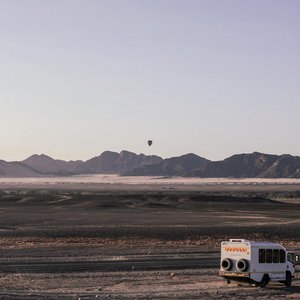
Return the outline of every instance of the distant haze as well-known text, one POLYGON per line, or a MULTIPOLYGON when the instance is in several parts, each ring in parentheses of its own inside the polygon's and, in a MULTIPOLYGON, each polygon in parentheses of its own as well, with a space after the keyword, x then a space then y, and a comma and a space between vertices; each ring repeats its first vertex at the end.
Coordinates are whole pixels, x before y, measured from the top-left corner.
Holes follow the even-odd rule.
POLYGON ((225 0, 161 0, 157 1, 135 0, 43 0, 0 0, 0 65, 1 143, 0 158, 8 161, 22 160, 33 153, 46 153, 52 157, 68 160, 88 159, 106 150, 120 151, 126 149, 138 153, 170 157, 192 152, 211 160, 221 160, 233 154, 257 151, 267 153, 300 155, 300 91, 299 87, 300 77, 300 1, 294 0, 225 0), (150 138, 154 144, 150 148, 147 143, 150 138))

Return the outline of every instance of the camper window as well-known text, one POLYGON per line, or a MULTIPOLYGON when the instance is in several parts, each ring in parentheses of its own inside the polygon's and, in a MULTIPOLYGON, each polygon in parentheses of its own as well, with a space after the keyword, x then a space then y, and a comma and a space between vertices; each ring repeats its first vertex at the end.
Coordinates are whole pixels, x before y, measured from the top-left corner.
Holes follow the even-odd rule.
POLYGON ((259 249, 259 263, 265 263, 265 255, 266 257, 265 251, 266 253, 265 249, 259 249))
POLYGON ((273 263, 279 263, 279 249, 273 249, 273 263))
POLYGON ((286 261, 286 255, 284 250, 280 249, 280 263, 285 263, 286 261))
POLYGON ((266 263, 272 263, 272 249, 266 249, 266 263))

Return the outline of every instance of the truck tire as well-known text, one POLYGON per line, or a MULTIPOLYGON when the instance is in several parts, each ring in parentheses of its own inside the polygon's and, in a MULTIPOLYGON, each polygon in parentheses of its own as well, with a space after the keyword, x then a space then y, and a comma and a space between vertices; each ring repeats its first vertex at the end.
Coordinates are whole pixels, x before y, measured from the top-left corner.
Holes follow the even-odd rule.
POLYGON ((266 274, 265 274, 262 279, 259 285, 260 288, 263 288, 269 283, 270 279, 268 275, 266 274))
POLYGON ((290 285, 291 287, 292 281, 292 276, 290 272, 286 272, 286 280, 283 282, 285 286, 289 287, 290 285))
POLYGON ((248 269, 249 265, 248 261, 244 259, 240 259, 236 264, 237 269, 242 272, 246 272, 248 269))
POLYGON ((232 260, 228 258, 226 258, 222 260, 221 264, 222 268, 226 270, 227 271, 231 270, 231 269, 233 265, 232 260))

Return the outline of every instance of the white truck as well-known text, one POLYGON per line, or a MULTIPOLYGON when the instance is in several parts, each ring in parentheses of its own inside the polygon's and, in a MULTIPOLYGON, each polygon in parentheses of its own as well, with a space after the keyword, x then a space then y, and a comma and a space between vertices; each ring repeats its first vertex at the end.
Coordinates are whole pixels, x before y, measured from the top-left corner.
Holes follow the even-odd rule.
POLYGON ((278 243, 260 242, 249 241, 244 239, 230 239, 230 241, 223 241, 221 244, 221 259, 219 275, 223 276, 229 284, 232 281, 236 281, 249 282, 261 287, 265 287, 270 281, 275 281, 283 283, 287 286, 292 285, 292 280, 295 274, 295 255, 291 252, 287 252, 285 248, 278 243))

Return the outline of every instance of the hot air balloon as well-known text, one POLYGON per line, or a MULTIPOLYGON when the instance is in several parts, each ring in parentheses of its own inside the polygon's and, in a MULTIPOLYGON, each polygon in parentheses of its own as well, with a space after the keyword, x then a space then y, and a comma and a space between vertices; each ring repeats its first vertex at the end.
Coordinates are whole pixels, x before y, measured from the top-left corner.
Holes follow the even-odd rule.
POLYGON ((148 142, 149 148, 151 146, 153 142, 151 141, 153 140, 148 140, 148 142))

